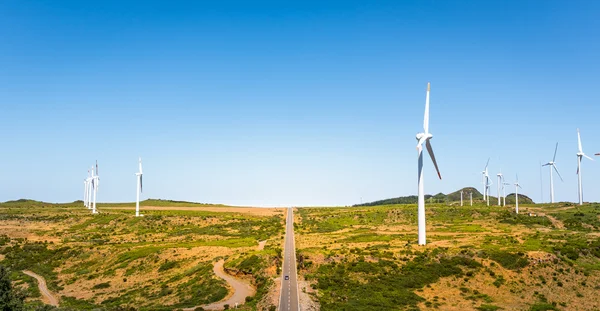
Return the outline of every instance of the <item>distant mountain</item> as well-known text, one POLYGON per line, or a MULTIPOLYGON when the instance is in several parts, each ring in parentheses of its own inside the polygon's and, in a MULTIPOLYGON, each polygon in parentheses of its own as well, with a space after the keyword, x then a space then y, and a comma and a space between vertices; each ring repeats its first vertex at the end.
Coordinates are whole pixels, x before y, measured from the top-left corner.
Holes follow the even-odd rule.
MULTIPOLYGON (((426 194, 425 197, 426 202, 439 203, 460 202, 460 192, 463 191, 463 199, 465 203, 469 201, 470 197, 469 193, 473 193, 473 201, 479 201, 483 200, 483 194, 473 187, 465 187, 454 192, 447 194, 440 193, 433 195, 426 194)), ((398 204, 417 204, 418 197, 415 194, 410 196, 407 196, 387 199, 355 205, 353 206, 372 206, 398 204)), ((519 193, 519 203, 526 204, 535 204, 528 196, 519 193)), ((506 198, 506 204, 515 204, 515 194, 509 194, 506 198)), ((490 196, 490 204, 495 205, 497 204, 497 197, 490 196)))

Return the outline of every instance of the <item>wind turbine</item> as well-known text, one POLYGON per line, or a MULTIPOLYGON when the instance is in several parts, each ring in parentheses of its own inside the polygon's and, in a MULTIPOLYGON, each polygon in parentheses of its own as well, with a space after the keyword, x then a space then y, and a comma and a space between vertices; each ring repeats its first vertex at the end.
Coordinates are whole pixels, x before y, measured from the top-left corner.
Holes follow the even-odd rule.
POLYGON ((550 172, 550 189, 551 203, 554 203, 554 199, 553 180, 553 167, 556 172, 562 181, 563 181, 562 177, 557 169, 555 160, 558 146, 558 141, 556 144, 553 160, 541 166, 549 166, 550 172))
POLYGON ((92 196, 92 175, 91 171, 92 169, 93 171, 93 166, 90 171, 89 169, 88 171, 87 186, 87 196, 86 207, 89 209, 91 209, 92 196))
POLYGON ((85 207, 86 205, 87 189, 87 180, 85 179, 83 180, 84 186, 84 194, 83 203, 85 207))
POLYGON ((92 182, 91 180, 93 191, 93 195, 92 210, 92 214, 97 214, 96 203, 97 192, 99 185, 98 167, 97 160, 95 169, 96 170, 92 169, 92 182))
POLYGON ((497 174, 498 180, 497 188, 498 200, 498 206, 501 206, 501 186, 503 187, 502 183, 503 181, 503 175, 501 172, 497 174))
POLYGON ((507 182, 503 182, 502 184, 503 196, 503 206, 506 206, 506 195, 505 191, 506 187, 504 187, 511 184, 507 182))
POLYGON ((428 152, 431 158, 440 179, 442 178, 438 168, 432 147, 431 148, 430 140, 433 136, 429 131, 429 105, 430 83, 428 83, 427 87, 425 111, 424 116, 424 132, 416 135, 418 143, 416 148, 418 152, 418 245, 426 245, 426 231, 424 190, 423 171, 423 143, 425 143, 428 152))
POLYGON ((518 188, 522 188, 519 183, 518 178, 518 174, 516 177, 516 181, 514 185, 515 185, 515 197, 516 203, 515 203, 516 208, 515 210, 517 215, 519 213, 518 196, 518 188))
POLYGON ((590 157, 584 154, 582 150, 582 146, 581 142, 580 133, 579 129, 577 129, 578 139, 578 144, 579 150, 577 154, 578 164, 577 170, 578 178, 579 201, 579 205, 583 205, 583 191, 582 187, 581 168, 581 163, 582 157, 585 157, 593 161, 593 158, 590 157))
POLYGON ((141 193, 143 189, 142 174, 143 176, 142 167, 142 161, 140 156, 139 161, 139 172, 135 174, 137 177, 137 187, 136 191, 137 195, 136 202, 136 217, 142 216, 144 215, 140 215, 139 210, 139 201, 140 193, 141 193))
POLYGON ((491 185, 491 183, 488 172, 488 168, 490 159, 489 157, 484 170, 483 172, 482 170, 482 181, 484 185, 484 191, 483 198, 485 202, 486 200, 488 207, 489 205, 489 188, 491 185))

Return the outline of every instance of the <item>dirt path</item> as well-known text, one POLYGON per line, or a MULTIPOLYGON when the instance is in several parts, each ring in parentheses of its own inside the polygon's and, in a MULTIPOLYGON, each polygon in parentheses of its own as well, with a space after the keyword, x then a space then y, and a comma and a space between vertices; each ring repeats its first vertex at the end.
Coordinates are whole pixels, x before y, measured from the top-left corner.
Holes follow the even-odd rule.
POLYGON ((46 303, 56 307, 60 306, 59 305, 58 300, 48 289, 45 280, 42 276, 38 275, 35 273, 27 270, 23 270, 23 273, 36 279, 37 280, 39 289, 41 293, 44 297, 43 301, 46 303))
POLYGON ((258 245, 257 250, 263 250, 265 246, 267 241, 265 239, 264 241, 260 241, 258 245))
MULTIPOLYGON (((255 294, 255 289, 249 284, 237 278, 226 273, 223 268, 224 261, 221 260, 214 264, 213 270, 216 275, 226 281, 232 289, 233 293, 224 299, 218 302, 206 305, 199 306, 207 310, 223 310, 225 304, 229 304, 230 308, 235 308, 236 304, 241 305, 245 303, 245 299, 247 296, 251 296, 255 294)), ((188 308, 182 310, 186 311, 193 311, 196 307, 188 308)))
POLYGON ((546 214, 539 213, 538 215, 547 217, 552 223, 556 228, 561 229, 565 229, 563 222, 550 215, 546 214))

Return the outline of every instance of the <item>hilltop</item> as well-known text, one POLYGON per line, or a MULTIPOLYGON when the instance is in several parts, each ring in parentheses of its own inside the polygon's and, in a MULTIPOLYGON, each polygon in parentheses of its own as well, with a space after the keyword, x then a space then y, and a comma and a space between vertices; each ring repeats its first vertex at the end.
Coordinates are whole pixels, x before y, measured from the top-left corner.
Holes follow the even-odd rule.
MULTIPOLYGON (((20 199, 16 200, 13 200, 0 203, 0 207, 13 207, 17 208, 22 207, 79 207, 83 206, 83 201, 79 200, 65 203, 53 203, 27 199, 20 199)), ((224 207, 230 207, 227 205, 221 204, 203 203, 171 200, 159 199, 147 199, 139 202, 141 206, 179 207, 188 206, 192 207, 197 206, 224 207)), ((97 207, 131 207, 135 206, 135 202, 107 203, 97 202, 97 207)))
MULTIPOLYGON (((448 194, 439 193, 435 195, 426 194, 425 197, 426 202, 431 203, 445 203, 460 202, 460 192, 463 191, 463 201, 468 202, 470 193, 472 193, 474 202, 481 202, 483 199, 483 194, 473 187, 466 187, 448 194)), ((415 194, 410 196, 406 196, 381 200, 360 204, 352 205, 356 207, 363 206, 375 206, 397 204, 417 204, 418 197, 415 194)), ((531 198, 523 194, 519 194, 519 204, 535 204, 531 198)), ((507 194, 506 201, 507 204, 515 204, 515 193, 507 194)), ((497 197, 490 196, 490 205, 497 205, 497 197)))

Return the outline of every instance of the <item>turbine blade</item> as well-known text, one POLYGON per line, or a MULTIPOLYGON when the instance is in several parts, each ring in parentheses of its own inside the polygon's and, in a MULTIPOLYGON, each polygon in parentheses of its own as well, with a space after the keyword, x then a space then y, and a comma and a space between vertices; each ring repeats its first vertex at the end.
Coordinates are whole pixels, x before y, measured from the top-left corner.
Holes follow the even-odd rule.
POLYGON ((560 178, 562 182, 563 181, 564 183, 564 181, 561 175, 558 170, 556 165, 553 165, 554 169, 560 178))
POLYGON ((98 163, 96 159, 96 173, 95 171, 97 177, 98 175, 99 177, 98 167, 98 163))
POLYGON ((429 140, 426 141, 426 146, 429 154, 432 160, 438 175, 439 179, 442 179, 435 157, 434 153, 429 140))
POLYGON ((140 156, 139 161, 139 170, 140 174, 144 173, 142 171, 142 161, 140 156))
POLYGON ((553 162, 555 162, 557 151, 558 145, 558 141, 556 144, 555 151, 553 159, 553 162))
POLYGON ((578 142, 579 152, 582 153, 582 146, 581 141, 579 127, 577 130, 578 138, 578 142))
POLYGON ((424 130, 425 134, 428 134, 429 132, 429 104, 430 84, 428 81, 427 88, 426 99, 426 103, 424 117, 424 130))
POLYGON ((594 161, 594 159, 584 154, 583 155, 583 156, 593 161, 594 161))
POLYGON ((143 193, 143 175, 140 175, 140 192, 143 193))
POLYGON ((486 164, 485 168, 486 172, 489 164, 490 158, 488 158, 488 160, 486 164))

